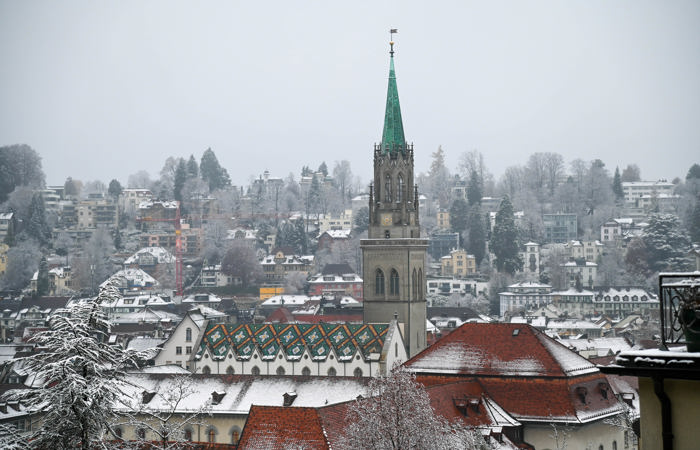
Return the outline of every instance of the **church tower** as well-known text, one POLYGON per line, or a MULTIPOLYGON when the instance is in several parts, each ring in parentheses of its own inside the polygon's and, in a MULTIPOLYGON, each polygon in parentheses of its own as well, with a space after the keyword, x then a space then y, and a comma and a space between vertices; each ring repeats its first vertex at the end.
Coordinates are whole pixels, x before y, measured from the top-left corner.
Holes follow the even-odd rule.
POLYGON ((425 272, 427 240, 420 238, 418 189, 414 184, 414 162, 413 145, 406 142, 403 127, 395 74, 393 42, 391 42, 389 79, 382 142, 374 145, 374 181, 370 186, 368 239, 362 240, 364 299, 364 323, 388 322, 397 317, 410 358, 426 347, 426 325, 425 272))

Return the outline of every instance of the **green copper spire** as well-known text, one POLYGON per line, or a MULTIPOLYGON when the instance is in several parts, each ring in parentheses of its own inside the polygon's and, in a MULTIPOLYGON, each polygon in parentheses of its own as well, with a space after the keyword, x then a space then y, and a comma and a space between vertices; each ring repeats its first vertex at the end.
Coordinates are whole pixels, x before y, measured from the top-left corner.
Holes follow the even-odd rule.
POLYGON ((405 151, 406 144, 403 127, 400 107, 393 58, 394 53, 393 48, 393 42, 390 42, 391 47, 390 54, 390 68, 385 116, 382 140, 382 152, 385 153, 399 151, 397 150, 405 151))

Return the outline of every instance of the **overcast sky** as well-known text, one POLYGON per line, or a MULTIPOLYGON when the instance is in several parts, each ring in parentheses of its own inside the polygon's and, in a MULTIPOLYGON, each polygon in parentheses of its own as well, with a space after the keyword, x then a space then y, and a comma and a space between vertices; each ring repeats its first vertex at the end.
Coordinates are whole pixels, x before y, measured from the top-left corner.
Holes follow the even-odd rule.
POLYGON ((446 2, 208 1, 0 1, 0 145, 28 143, 42 156, 48 184, 62 184, 67 176, 85 181, 119 179, 124 185, 129 175, 143 169, 156 178, 167 156, 198 157, 210 146, 237 186, 268 169, 275 176, 299 175, 301 167, 349 159, 353 172, 367 182, 371 174, 373 144, 381 139, 389 62, 388 53, 389 28, 397 28, 395 63, 406 138, 415 145, 416 172, 428 171, 431 154, 442 144, 450 170, 455 171, 461 153, 476 149, 484 154, 487 167, 498 178, 509 165, 524 164, 533 152, 559 152, 566 160, 601 158, 611 170, 637 162, 644 179, 684 177, 691 164, 700 161, 700 1, 464 1, 446 2))

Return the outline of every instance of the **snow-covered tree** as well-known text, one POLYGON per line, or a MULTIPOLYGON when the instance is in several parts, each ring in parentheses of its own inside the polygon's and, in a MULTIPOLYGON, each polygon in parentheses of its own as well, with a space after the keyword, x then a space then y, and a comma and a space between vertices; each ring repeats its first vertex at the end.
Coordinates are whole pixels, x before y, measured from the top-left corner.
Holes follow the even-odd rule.
POLYGON ((240 278, 243 287, 248 287, 263 277, 262 268, 259 262, 254 248, 247 243, 240 240, 234 240, 222 260, 221 267, 221 271, 226 274, 231 276, 240 278))
POLYGON ((105 343, 109 332, 109 324, 100 306, 101 302, 114 302, 120 295, 115 285, 110 284, 102 288, 96 299, 77 303, 59 311, 49 320, 49 330, 38 333, 31 340, 37 347, 37 352, 17 361, 27 373, 32 374, 33 388, 10 391, 7 398, 20 401, 30 410, 35 411, 39 419, 37 428, 31 432, 29 442, 31 448, 51 448, 60 449, 91 448, 94 443, 102 441, 113 414, 112 407, 119 394, 125 370, 138 364, 138 354, 105 343))
POLYGON ((415 380, 415 376, 400 367, 394 367, 388 376, 371 379, 367 389, 370 397, 358 399, 350 409, 346 418, 347 424, 340 449, 370 449, 374 450, 395 449, 422 449, 426 450, 477 449, 490 448, 479 433, 459 422, 449 422, 434 411, 425 388, 415 380))
POLYGON ((655 271, 661 271, 665 270, 680 271, 687 269, 688 262, 686 257, 690 247, 690 242, 688 236, 684 234, 678 217, 672 214, 652 214, 648 222, 648 226, 643 230, 642 239, 646 245, 649 267, 655 271))

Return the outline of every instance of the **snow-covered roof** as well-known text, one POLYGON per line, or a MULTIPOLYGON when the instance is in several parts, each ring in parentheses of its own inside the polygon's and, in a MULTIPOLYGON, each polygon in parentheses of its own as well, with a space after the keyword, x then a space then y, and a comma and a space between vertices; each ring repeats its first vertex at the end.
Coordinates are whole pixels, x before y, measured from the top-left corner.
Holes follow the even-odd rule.
POLYGON ((162 338, 157 338, 137 336, 130 340, 127 346, 127 350, 132 350, 140 352, 146 350, 155 349, 167 340, 162 338))
POLYGON ((625 338, 621 337, 602 337, 604 338, 582 339, 560 339, 559 342, 566 347, 571 348, 578 352, 589 350, 594 350, 598 351, 599 356, 606 356, 608 350, 614 354, 631 349, 632 348, 625 338), (601 350, 603 354, 601 355, 601 350))
MULTIPOLYGON (((180 401, 176 412, 182 413, 196 411, 203 407, 209 407, 211 414, 236 414, 247 415, 252 405, 284 406, 284 393, 295 392, 296 396, 294 403, 294 407, 318 407, 352 400, 361 395, 367 396, 366 379, 347 377, 295 377, 275 376, 269 377, 206 375, 193 375, 184 382, 191 383, 189 389, 192 393, 180 401), (212 402, 212 392, 216 392, 221 399, 217 402, 212 402)), ((129 373, 126 379, 127 383, 123 388, 120 400, 135 407, 144 407, 157 410, 166 410, 170 408, 161 395, 176 391, 175 387, 177 383, 182 383, 183 379, 177 375, 169 376, 152 373, 129 373), (156 393, 146 405, 142 403, 142 395, 144 391, 156 393)))
POLYGON ((273 296, 262 302, 261 306, 265 307, 266 306, 292 305, 301 306, 312 300, 319 300, 323 297, 319 296, 295 295, 276 295, 278 296, 273 296))
POLYGON ((217 304, 221 302, 221 298, 215 295, 211 294, 192 294, 182 300, 182 303, 215 303, 217 304))
POLYGON ((99 285, 104 288, 109 283, 115 280, 119 281, 119 285, 122 287, 137 287, 158 286, 159 284, 157 280, 141 269, 137 268, 129 268, 120 270, 99 285))
POLYGON ((319 235, 319 238, 325 234, 327 234, 330 238, 335 239, 349 239, 351 235, 352 230, 348 229, 343 229, 341 230, 328 230, 324 232, 319 235))
POLYGON ((173 255, 163 247, 155 247, 147 247, 143 248, 138 251, 133 255, 125 260, 123 264, 138 264, 139 260, 142 255, 149 255, 155 258, 158 264, 165 263, 172 263, 176 260, 173 255))

